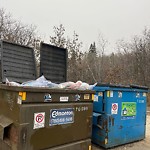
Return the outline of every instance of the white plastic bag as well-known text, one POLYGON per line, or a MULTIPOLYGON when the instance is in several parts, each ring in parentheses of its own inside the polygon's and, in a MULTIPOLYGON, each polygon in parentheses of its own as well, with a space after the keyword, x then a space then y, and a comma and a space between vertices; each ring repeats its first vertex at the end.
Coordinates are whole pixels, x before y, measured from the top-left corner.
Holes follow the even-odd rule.
POLYGON ((11 86, 21 86, 19 83, 15 82, 9 82, 9 81, 6 77, 6 85, 11 86))
POLYGON ((48 87, 48 85, 52 82, 47 80, 45 80, 47 79, 43 76, 39 77, 38 79, 25 82, 20 85, 25 86, 39 87, 48 87))

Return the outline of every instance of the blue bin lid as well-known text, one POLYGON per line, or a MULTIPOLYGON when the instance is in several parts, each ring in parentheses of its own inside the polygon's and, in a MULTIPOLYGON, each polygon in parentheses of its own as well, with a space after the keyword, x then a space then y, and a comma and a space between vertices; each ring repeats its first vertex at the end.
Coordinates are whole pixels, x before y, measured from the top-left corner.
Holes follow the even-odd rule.
POLYGON ((148 88, 149 89, 147 86, 133 85, 135 84, 128 85, 114 84, 104 84, 98 83, 96 86, 96 88, 100 87, 101 89, 102 91, 102 89, 105 90, 113 89, 118 90, 126 90, 124 89, 131 90, 138 90, 136 91, 141 90, 147 92, 148 92, 148 88))

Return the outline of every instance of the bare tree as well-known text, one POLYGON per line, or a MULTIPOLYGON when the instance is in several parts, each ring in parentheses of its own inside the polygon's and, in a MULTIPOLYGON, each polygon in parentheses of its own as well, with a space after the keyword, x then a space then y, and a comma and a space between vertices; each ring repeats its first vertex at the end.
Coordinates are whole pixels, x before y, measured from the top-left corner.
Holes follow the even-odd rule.
POLYGON ((82 46, 82 42, 79 41, 79 36, 75 31, 72 38, 66 36, 65 33, 65 28, 61 23, 58 27, 54 26, 54 36, 50 36, 50 44, 60 47, 65 48, 68 50, 68 80, 75 81, 77 81, 80 77, 80 72, 78 71, 80 66, 81 58, 82 53, 81 53, 80 49, 82 46))
POLYGON ((40 55, 39 50, 39 45, 38 47, 41 38, 37 35, 36 26, 32 25, 26 25, 22 23, 21 22, 14 19, 13 18, 10 13, 6 13, 6 12, 2 7, 0 10, 0 40, 4 40, 15 43, 22 45, 33 47, 35 51, 37 63, 39 63, 39 59, 40 55))
POLYGON ((98 46, 97 51, 99 54, 99 60, 98 64, 99 62, 98 67, 99 65, 98 70, 99 74, 98 77, 99 75, 99 80, 100 82, 104 82, 104 78, 105 74, 104 75, 105 70, 104 72, 106 65, 105 67, 104 60, 105 54, 108 42, 101 33, 100 33, 98 37, 98 46))
POLYGON ((61 23, 58 27, 56 26, 53 27, 54 35, 55 36, 50 36, 50 44, 54 45, 58 47, 65 48, 66 46, 66 38, 64 34, 65 34, 65 28, 61 23))
POLYGON ((6 13, 4 9, 0 9, 0 39, 3 40, 8 40, 6 41, 17 43, 23 45, 30 46, 34 46, 34 41, 38 39, 37 35, 36 26, 32 25, 26 25, 22 23, 21 22, 14 19, 12 17, 10 14, 11 13, 6 13))

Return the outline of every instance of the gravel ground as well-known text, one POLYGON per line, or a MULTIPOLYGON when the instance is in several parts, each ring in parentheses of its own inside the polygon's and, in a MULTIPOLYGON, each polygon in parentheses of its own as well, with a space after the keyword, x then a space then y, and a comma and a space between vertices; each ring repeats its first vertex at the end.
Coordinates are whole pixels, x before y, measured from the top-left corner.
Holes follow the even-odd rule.
MULTIPOLYGON (((146 138, 143 140, 136 142, 124 145, 109 149, 110 150, 150 150, 150 111, 149 111, 147 117, 146 134, 146 138)), ((93 145, 93 150, 104 150, 102 149, 104 148, 98 147, 95 145, 93 145)), ((150 110, 149 108, 148 111, 149 110, 150 110)))

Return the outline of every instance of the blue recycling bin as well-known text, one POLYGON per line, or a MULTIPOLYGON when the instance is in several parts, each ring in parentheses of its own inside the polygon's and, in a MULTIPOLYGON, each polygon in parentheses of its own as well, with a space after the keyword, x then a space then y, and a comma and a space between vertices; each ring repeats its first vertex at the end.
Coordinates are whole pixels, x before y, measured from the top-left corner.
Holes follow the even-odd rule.
POLYGON ((146 116, 147 96, 148 88, 146 87, 134 86, 128 86, 106 85, 102 85, 98 84, 94 89, 96 92, 94 99, 93 116, 92 142, 105 148, 108 148, 124 144, 135 141, 141 140, 145 138, 146 122, 146 116))

